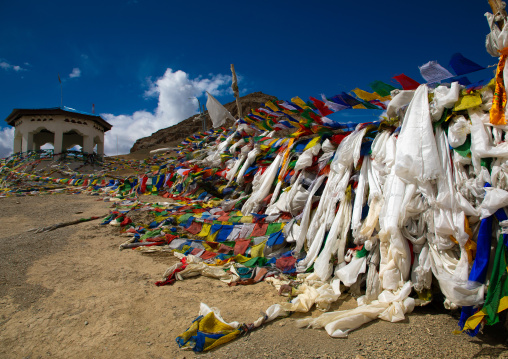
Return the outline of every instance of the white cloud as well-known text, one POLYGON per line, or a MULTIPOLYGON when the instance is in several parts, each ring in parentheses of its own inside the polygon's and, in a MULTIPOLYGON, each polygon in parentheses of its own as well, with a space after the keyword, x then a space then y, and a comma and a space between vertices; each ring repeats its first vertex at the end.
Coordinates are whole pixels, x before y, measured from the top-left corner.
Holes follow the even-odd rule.
POLYGON ((81 75, 81 70, 78 68, 73 68, 72 72, 69 74, 69 78, 79 78, 81 75))
MULTIPOLYGON (((219 95, 231 93, 231 76, 225 75, 214 75, 210 74, 208 78, 199 77, 191 80, 188 74, 180 70, 174 72, 168 68, 162 77, 154 82, 150 81, 149 89, 145 92, 145 96, 150 97, 158 96, 158 107, 152 112, 144 110, 134 112, 132 115, 124 115, 102 114, 105 120, 114 126, 111 130, 105 133, 105 154, 110 155, 117 155, 117 140, 119 154, 129 153, 131 147, 138 138, 149 136, 156 131, 176 124, 196 113, 198 102, 194 97, 200 97, 207 91, 213 95, 219 95)), ((203 98, 202 103, 207 100, 203 98)))
POLYGON ((1 68, 7 71, 11 70, 17 72, 22 71, 26 70, 25 69, 17 65, 13 65, 8 63, 5 61, 0 61, 0 68, 1 68))
POLYGON ((7 128, 0 129, 0 158, 3 158, 8 156, 13 153, 14 135, 14 127, 5 127, 7 128))

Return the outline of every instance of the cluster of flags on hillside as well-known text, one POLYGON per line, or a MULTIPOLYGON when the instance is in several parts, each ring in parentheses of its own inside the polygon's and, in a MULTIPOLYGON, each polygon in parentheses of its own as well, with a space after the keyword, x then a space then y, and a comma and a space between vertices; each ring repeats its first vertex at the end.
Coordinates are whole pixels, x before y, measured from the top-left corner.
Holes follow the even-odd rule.
MULTIPOLYGON (((310 97, 309 101, 304 101, 296 96, 289 101, 280 100, 267 102, 264 107, 253 109, 239 121, 263 130, 281 130, 293 128, 301 128, 300 134, 316 133, 323 129, 334 129, 343 128, 344 125, 325 116, 347 109, 361 109, 386 110, 393 90, 416 90, 421 83, 404 74, 392 77, 399 84, 397 87, 378 80, 371 82, 369 86, 373 92, 369 92, 358 88, 353 89, 349 94, 345 92, 329 97, 322 94, 319 99, 315 97, 310 97)), ((450 70, 442 66, 436 61, 430 61, 419 67, 420 73, 425 82, 430 85, 440 83, 444 81, 452 82, 457 81, 469 90, 478 89, 485 85, 485 81, 472 83, 465 75, 482 70, 487 69, 460 54, 459 52, 451 56, 449 63, 450 70)), ((227 118, 233 119, 230 113, 209 93, 207 105, 214 127, 222 126, 227 118)))

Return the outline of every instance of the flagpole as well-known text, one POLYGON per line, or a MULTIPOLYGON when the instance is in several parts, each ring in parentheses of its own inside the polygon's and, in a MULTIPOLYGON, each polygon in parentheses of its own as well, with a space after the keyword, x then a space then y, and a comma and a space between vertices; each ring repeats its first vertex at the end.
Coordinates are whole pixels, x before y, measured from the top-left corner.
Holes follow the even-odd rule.
POLYGON ((63 108, 63 87, 61 79, 58 73, 58 79, 60 84, 61 90, 61 106, 59 107, 63 108))
POLYGON ((244 117, 242 115, 242 111, 239 100, 239 91, 237 81, 237 77, 235 71, 234 64, 231 64, 232 78, 232 89, 234 93, 236 101, 236 103, 238 111, 238 117, 240 118, 244 117))
MULTIPOLYGON (((506 17, 507 15, 505 8, 506 5, 500 0, 488 0, 489 4, 490 5, 494 15, 495 16, 499 13, 502 17, 506 17)), ((495 19, 500 29, 502 29, 504 25, 504 23, 503 19, 495 19)))

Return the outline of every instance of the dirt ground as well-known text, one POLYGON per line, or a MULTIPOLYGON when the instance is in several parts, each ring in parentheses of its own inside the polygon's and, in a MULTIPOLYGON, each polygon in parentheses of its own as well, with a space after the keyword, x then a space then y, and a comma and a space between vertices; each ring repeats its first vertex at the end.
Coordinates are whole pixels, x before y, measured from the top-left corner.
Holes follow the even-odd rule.
MULTIPOLYGON (((457 314, 444 311, 439 304, 417 309, 401 323, 375 321, 350 334, 348 339, 331 339, 324 330, 300 329, 295 326, 295 320, 308 315, 320 315, 317 310, 308 314, 295 314, 271 323, 260 329, 212 351, 199 354, 179 349, 174 339, 187 328, 198 314, 200 302, 219 308, 226 321, 252 322, 271 304, 286 301, 269 284, 262 282, 255 285, 230 287, 219 281, 203 277, 178 282, 171 286, 157 287, 153 284, 176 259, 170 256, 142 254, 132 250, 119 251, 118 247, 124 240, 112 226, 99 226, 100 221, 86 222, 45 233, 35 234, 26 230, 70 220, 108 213, 110 204, 92 196, 60 194, 30 197, 11 197, 0 199, 0 358, 289 358, 463 358, 508 358, 506 339, 499 327, 491 328, 475 338, 451 334, 457 327, 457 314)), ((332 309, 354 307, 355 300, 345 295, 332 309)))

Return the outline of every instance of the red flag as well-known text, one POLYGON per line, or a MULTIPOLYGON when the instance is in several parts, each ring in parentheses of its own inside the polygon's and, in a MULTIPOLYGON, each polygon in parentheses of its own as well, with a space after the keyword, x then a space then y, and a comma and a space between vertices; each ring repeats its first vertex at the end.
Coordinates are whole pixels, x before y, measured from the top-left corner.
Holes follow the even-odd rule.
POLYGON ((403 74, 392 77, 400 83, 404 90, 413 90, 417 89, 420 84, 416 81, 403 74))
POLYGON ((329 109, 325 104, 324 102, 319 100, 312 97, 310 97, 310 99, 314 105, 318 110, 321 115, 322 116, 326 116, 330 114, 335 113, 329 109))

